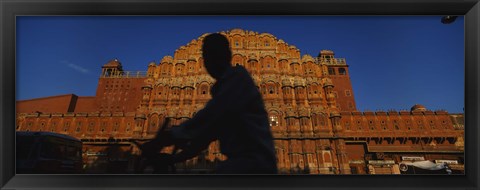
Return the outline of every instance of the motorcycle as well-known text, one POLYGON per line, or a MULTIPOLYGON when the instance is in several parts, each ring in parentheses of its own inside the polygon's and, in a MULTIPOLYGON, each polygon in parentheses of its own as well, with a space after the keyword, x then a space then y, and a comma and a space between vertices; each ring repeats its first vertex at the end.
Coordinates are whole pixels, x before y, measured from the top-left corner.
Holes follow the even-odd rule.
POLYGON ((173 160, 173 156, 178 152, 178 147, 176 144, 171 154, 161 152, 165 147, 173 145, 173 142, 169 139, 168 128, 171 119, 167 118, 163 124, 162 124, 154 138, 144 143, 139 143, 138 141, 134 141, 134 144, 140 149, 141 153, 137 160, 135 169, 135 173, 141 174, 146 173, 147 168, 153 168, 153 174, 176 174, 176 169, 175 164, 173 160))

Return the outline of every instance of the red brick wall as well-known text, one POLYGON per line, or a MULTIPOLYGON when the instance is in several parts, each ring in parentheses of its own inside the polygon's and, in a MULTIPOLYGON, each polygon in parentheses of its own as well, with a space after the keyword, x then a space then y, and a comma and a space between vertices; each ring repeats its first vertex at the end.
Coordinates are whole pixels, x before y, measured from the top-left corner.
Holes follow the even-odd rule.
POLYGON ((98 107, 97 111, 126 112, 135 112, 140 103, 142 96, 142 91, 141 89, 144 84, 144 80, 147 78, 100 78, 97 89, 96 96, 96 104, 98 107))
POLYGON ((61 113, 72 112, 75 108, 75 103, 77 99, 77 96, 73 94, 66 95, 54 96, 49 97, 18 101, 16 103, 16 113, 30 113, 39 111, 45 113, 61 113))
POLYGON ((332 80, 334 87, 333 91, 337 96, 336 100, 339 107, 341 111, 355 111, 356 109, 356 105, 355 101, 349 73, 348 68, 348 66, 328 66, 335 69, 335 75, 329 75, 329 76, 332 80), (346 74, 344 75, 340 75, 339 68, 345 69, 346 74), (349 93, 347 92, 345 91, 349 91, 349 93))
POLYGON ((75 108, 74 112, 94 112, 98 111, 98 109, 96 105, 96 99, 93 95, 93 97, 78 97, 75 108))

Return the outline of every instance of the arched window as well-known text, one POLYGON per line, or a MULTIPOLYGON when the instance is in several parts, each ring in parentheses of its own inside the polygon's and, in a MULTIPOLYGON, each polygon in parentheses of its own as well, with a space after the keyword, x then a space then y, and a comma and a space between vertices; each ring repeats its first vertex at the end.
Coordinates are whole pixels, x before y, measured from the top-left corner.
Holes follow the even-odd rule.
POLYGON ((278 116, 276 115, 271 115, 269 119, 270 123, 270 127, 277 127, 279 125, 278 116))
POLYGON ((148 128, 148 132, 155 132, 157 129, 158 124, 159 120, 158 115, 152 115, 150 118, 149 126, 148 128))
POLYGON ((200 86, 198 93, 200 96, 203 96, 208 94, 209 92, 208 93, 209 88, 208 84, 204 83, 203 82, 200 86))
POLYGON ((344 68, 339 68, 338 71, 339 75, 346 75, 346 69, 344 68))
POLYGON ((328 68, 328 71, 329 75, 335 75, 335 69, 333 68, 328 68))

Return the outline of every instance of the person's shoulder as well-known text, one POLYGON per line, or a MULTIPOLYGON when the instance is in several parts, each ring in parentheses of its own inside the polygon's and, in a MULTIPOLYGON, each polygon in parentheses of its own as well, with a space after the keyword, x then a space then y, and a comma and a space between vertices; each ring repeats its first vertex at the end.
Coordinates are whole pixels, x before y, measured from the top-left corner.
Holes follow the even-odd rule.
POLYGON ((245 69, 246 68, 240 65, 237 65, 233 67, 234 71, 235 72, 237 73, 248 74, 248 71, 245 69))

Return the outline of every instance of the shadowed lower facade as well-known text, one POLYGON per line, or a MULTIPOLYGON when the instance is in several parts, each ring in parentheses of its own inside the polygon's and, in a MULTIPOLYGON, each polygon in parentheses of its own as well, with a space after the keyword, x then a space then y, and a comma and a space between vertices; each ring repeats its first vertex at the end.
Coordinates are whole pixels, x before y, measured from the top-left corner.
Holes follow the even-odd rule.
MULTIPOLYGON (((270 34, 236 29, 221 33, 228 37, 233 54, 231 64, 244 66, 251 74, 264 100, 269 116, 271 130, 275 139, 275 146, 280 173, 300 174, 397 174, 412 173, 412 169, 405 169, 402 164, 429 160, 435 163, 445 163, 456 173, 463 173, 464 145, 463 141, 464 133, 463 114, 452 114, 442 110, 432 111, 417 103, 410 110, 365 112, 357 111, 346 58, 336 58, 333 51, 321 50, 317 56, 301 55, 299 49, 270 34)), ((165 118, 170 118, 173 126, 189 119, 210 99, 210 88, 215 80, 206 73, 201 55, 201 43, 205 34, 176 50, 173 56, 166 56, 158 63, 150 63, 145 71, 125 71, 120 60, 114 59, 103 65, 99 79, 96 96, 80 97, 73 94, 17 101, 17 131, 48 131, 69 135, 80 139, 84 145, 83 152, 84 166, 87 173, 132 173, 135 157, 140 153, 132 141, 145 141, 152 138, 165 118)), ((201 155, 184 163, 177 164, 179 173, 211 173, 216 162, 226 159, 219 151, 218 143, 214 142, 201 155)), ((423 173, 419 169, 414 173, 423 173)))

